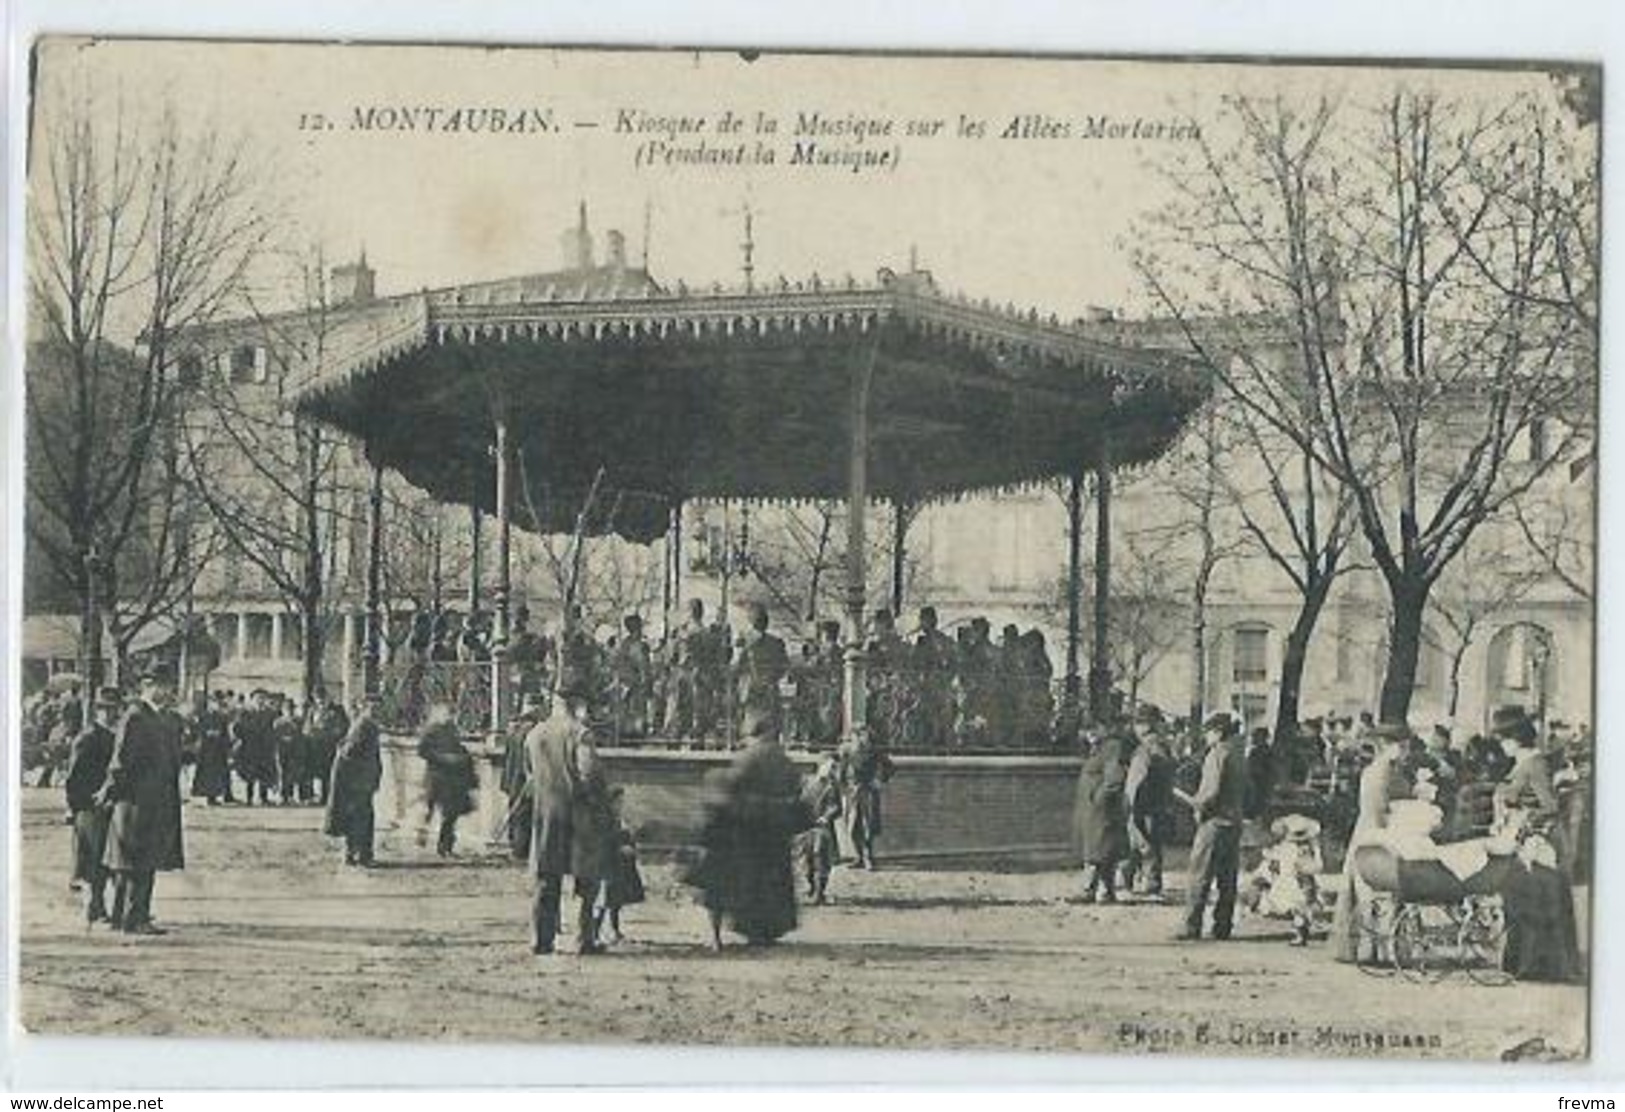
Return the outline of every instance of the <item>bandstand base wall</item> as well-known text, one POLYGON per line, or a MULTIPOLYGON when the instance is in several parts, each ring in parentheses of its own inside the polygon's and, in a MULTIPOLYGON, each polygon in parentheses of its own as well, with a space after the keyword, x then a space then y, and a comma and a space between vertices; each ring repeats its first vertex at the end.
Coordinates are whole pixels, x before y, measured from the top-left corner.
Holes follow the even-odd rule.
MULTIPOLYGON (((881 859, 925 864, 972 860, 1005 862, 1016 866, 1054 864, 1068 857, 1074 794, 1080 761, 1075 758, 1035 756, 909 756, 895 757, 896 771, 883 793, 883 833, 878 845, 881 859)), ((705 776, 731 761, 727 752, 618 748, 599 750, 612 781, 624 787, 623 816, 637 833, 641 853, 655 859, 692 843, 701 813, 705 776)), ((423 824, 423 763, 415 754, 412 739, 393 738, 384 745, 384 779, 376 802, 380 824, 413 827, 423 824)), ((475 813, 463 819, 461 843, 470 851, 501 841, 509 802, 500 790, 501 754, 481 751, 475 813)), ((820 755, 791 751, 793 761, 810 773, 820 755)))

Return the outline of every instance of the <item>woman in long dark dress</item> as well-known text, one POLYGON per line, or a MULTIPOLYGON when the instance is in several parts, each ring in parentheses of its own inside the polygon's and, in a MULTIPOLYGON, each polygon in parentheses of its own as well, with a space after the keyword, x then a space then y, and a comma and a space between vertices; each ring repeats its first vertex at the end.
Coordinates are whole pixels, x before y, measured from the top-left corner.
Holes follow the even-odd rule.
POLYGON ((685 880, 699 889, 710 919, 712 949, 720 949, 723 923, 753 945, 768 945, 797 927, 797 914, 791 854, 791 839, 811 823, 800 793, 800 779, 793 764, 774 740, 756 737, 729 765, 708 777, 706 811, 700 838, 702 854, 685 880))
POLYGON ((1572 981, 1582 974, 1572 890, 1563 871, 1560 856, 1564 848, 1553 832, 1559 810, 1549 764, 1538 746, 1534 726, 1525 720, 1511 724, 1506 731, 1515 747, 1511 772, 1497 791, 1507 828, 1521 832, 1522 842, 1519 856, 1524 867, 1514 870, 1501 891, 1507 929, 1503 968, 1522 980, 1572 981))

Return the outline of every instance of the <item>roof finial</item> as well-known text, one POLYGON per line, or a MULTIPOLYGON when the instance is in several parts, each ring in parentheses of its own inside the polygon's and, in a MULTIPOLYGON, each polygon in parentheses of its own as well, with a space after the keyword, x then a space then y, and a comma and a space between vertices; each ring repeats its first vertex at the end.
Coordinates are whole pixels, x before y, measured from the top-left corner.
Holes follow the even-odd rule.
POLYGON ((642 251, 642 269, 648 273, 650 258, 650 243, 651 237, 652 209, 651 202, 646 198, 644 208, 643 238, 642 251))

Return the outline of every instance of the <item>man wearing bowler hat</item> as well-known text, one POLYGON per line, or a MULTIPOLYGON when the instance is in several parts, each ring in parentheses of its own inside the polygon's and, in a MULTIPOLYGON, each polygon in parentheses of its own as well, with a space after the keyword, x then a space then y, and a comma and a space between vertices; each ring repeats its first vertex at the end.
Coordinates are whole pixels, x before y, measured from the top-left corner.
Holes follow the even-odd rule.
POLYGON ((576 826, 585 825, 587 788, 597 762, 588 719, 591 685, 590 664, 579 644, 566 637, 561 642, 552 713, 530 730, 525 739, 526 759, 530 771, 532 816, 529 863, 535 886, 532 905, 533 954, 551 954, 560 925, 563 881, 566 875, 576 875, 578 900, 577 949, 582 955, 599 952, 594 914, 597 891, 591 871, 580 867, 583 844, 576 826))
POLYGON ((168 709, 175 698, 175 677, 165 665, 154 665, 141 676, 138 699, 132 704, 119 725, 105 785, 98 794, 98 801, 112 807, 103 863, 116 879, 111 921, 114 928, 130 934, 162 934, 152 923, 151 903, 156 872, 183 868, 180 775, 182 754, 182 721, 168 709))

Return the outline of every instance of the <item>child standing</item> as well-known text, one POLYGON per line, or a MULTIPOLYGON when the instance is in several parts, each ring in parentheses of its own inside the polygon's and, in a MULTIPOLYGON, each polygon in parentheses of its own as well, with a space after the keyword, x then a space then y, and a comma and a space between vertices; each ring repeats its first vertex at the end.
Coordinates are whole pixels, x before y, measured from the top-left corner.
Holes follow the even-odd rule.
POLYGON ((838 769, 833 759, 825 759, 814 773, 803 781, 802 798, 813 819, 813 826, 797 835, 797 853, 806 883, 806 895, 816 904, 825 904, 827 897, 827 886, 836 851, 836 821, 842 813, 842 796, 838 769))
POLYGON ((623 786, 616 784, 608 787, 608 799, 616 830, 616 860, 604 887, 605 927, 603 941, 607 944, 619 943, 625 936, 621 929, 620 914, 621 907, 642 902, 646 899, 645 889, 637 863, 637 853, 635 837, 622 818, 623 786))

